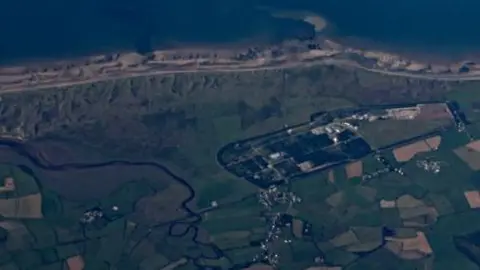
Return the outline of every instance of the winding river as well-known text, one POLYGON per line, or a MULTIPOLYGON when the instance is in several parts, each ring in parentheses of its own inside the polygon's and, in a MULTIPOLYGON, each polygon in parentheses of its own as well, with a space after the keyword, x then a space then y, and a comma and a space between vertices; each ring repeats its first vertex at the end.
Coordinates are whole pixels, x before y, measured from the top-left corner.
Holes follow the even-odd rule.
MULTIPOLYGON (((185 255, 184 257, 192 260, 199 269, 206 267, 198 264, 200 259, 218 259, 224 256, 223 252, 216 246, 210 243, 203 243, 198 240, 198 236, 199 230, 198 226, 202 219, 201 215, 189 208, 188 204, 192 202, 195 197, 195 191, 186 180, 176 175, 164 165, 154 162, 136 162, 120 160, 116 160, 98 163, 78 163, 52 164, 45 160, 36 157, 34 148, 17 141, 1 139, 0 142, 0 147, 5 148, 26 159, 33 165, 43 170, 52 171, 60 171, 74 169, 80 170, 84 169, 99 168, 118 165, 133 167, 144 166, 150 166, 162 171, 176 182, 188 190, 188 197, 181 202, 181 209, 187 213, 187 216, 179 219, 152 226, 151 228, 155 228, 163 226, 169 226, 168 233, 169 237, 181 238, 186 236, 191 233, 192 236, 190 240, 199 246, 209 247, 213 251, 214 255, 206 255, 202 253, 197 256, 193 256, 185 255), (185 229, 177 233, 173 232, 175 226, 185 226, 185 229)), ((35 175, 34 171, 29 166, 23 165, 18 166, 27 173, 35 177, 41 187, 42 184, 35 175)))

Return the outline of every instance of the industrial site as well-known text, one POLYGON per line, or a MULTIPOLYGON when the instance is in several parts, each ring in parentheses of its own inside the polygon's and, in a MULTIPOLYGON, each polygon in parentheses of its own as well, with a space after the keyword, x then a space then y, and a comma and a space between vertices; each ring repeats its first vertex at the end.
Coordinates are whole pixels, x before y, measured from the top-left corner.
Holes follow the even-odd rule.
MULTIPOLYGON (((369 143, 369 135, 364 133, 362 126, 366 123, 397 121, 434 121, 439 119, 444 120, 438 129, 455 124, 455 115, 448 103, 433 103, 399 106, 387 106, 349 109, 345 109, 312 115, 311 121, 284 129, 270 134, 229 144, 219 151, 218 160, 226 170, 263 188, 273 185, 287 182, 292 179, 301 177, 314 172, 322 171, 335 166, 348 163, 362 158, 381 149, 391 148, 408 142, 411 138, 393 142, 389 145, 373 146, 369 143)), ((396 171, 395 167, 386 171, 396 171)), ((363 178, 370 178, 369 174, 363 178)))
POLYGON ((463 206, 457 211, 472 211, 480 207, 479 192, 463 186, 456 194, 451 194, 452 166, 464 166, 460 175, 479 170, 479 150, 478 130, 474 129, 455 101, 434 103, 400 104, 341 109, 313 114, 308 122, 286 127, 279 131, 228 144, 219 151, 217 161, 229 172, 258 186, 259 190, 257 200, 263 211, 259 211, 266 225, 264 236, 248 248, 250 256, 248 265, 264 266, 268 269, 285 269, 286 265, 292 265, 292 254, 313 243, 319 243, 317 251, 308 254, 312 267, 303 269, 346 269, 363 261, 374 262, 376 253, 405 264, 428 261, 439 248, 438 244, 430 242, 433 236, 424 228, 435 228, 440 216, 447 218, 456 214, 453 201, 463 206), (390 132, 384 127, 393 127, 396 132, 390 132))

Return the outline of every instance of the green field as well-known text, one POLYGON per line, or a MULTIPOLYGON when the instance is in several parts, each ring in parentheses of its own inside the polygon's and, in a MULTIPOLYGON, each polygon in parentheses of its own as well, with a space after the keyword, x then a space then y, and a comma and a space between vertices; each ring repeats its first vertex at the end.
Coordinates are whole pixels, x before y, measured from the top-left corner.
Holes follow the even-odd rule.
MULTIPOLYGON (((358 70, 329 66, 235 73, 192 73, 117 80, 65 88, 2 94, 0 132, 7 138, 25 138, 25 147, 17 151, 1 148, 0 183, 7 177, 15 178, 15 190, 0 194, 0 270, 65 270, 69 264, 85 265, 85 270, 130 269, 165 270, 230 269, 247 264, 260 252, 259 242, 267 235, 266 212, 256 198, 257 187, 226 172, 216 160, 217 151, 225 144, 263 134, 307 121, 312 113, 362 105, 455 99, 473 123, 467 129, 475 139, 480 139, 480 97, 477 82, 439 82, 381 75, 358 70), (195 194, 166 173, 143 166, 113 166, 108 171, 60 166, 66 164, 103 164, 111 161, 146 162, 164 166, 191 186, 195 194), (89 222, 81 222, 85 212, 100 209, 104 215, 89 222), (37 166, 21 156, 24 149, 46 166, 37 166), (186 206, 183 202, 189 196, 194 196, 186 206), (57 164, 58 170, 46 169, 57 164)), ((479 189, 478 175, 451 151, 470 142, 467 135, 450 130, 442 133, 442 142, 438 151, 418 154, 406 163, 397 164, 390 149, 382 154, 396 166, 401 166, 407 174, 386 173, 368 181, 347 178, 344 165, 332 169, 333 179, 329 179, 329 172, 316 173, 294 181, 282 188, 293 192, 303 200, 290 208, 279 206, 274 211, 286 212, 310 230, 299 238, 287 225, 272 248, 281 255, 278 269, 301 270, 315 266, 339 266, 343 269, 478 269, 477 265, 455 247, 454 238, 478 231, 479 219, 464 196, 465 191, 479 189), (443 163, 441 172, 435 175, 418 167, 416 162, 430 157, 443 163), (426 236, 428 244, 418 245, 420 232, 426 236), (409 241, 412 250, 403 250, 402 242, 409 241)), ((440 124, 434 121, 378 121, 360 126, 360 134, 376 148, 416 136, 438 128, 440 124)), ((362 159, 364 173, 373 173, 383 167, 372 155, 362 159)))
MULTIPOLYGON (((469 190, 476 190, 480 186, 475 180, 478 174, 470 169, 467 164, 452 151, 470 142, 468 135, 449 129, 440 133, 442 140, 438 150, 426 153, 419 153, 406 163, 396 162, 391 150, 387 150, 382 154, 395 166, 401 166, 407 175, 402 176, 394 172, 383 174, 366 182, 347 180, 343 165, 332 169, 333 181, 329 178, 328 171, 295 180, 291 185, 291 190, 302 198, 302 202, 295 206, 294 216, 313 225, 313 240, 293 239, 289 249, 277 248, 285 261, 278 269, 306 269, 314 259, 323 254, 324 262, 330 265, 342 266, 346 269, 382 269, 390 267, 394 269, 415 269, 432 266, 436 269, 451 269, 457 265, 465 269, 474 269, 478 267, 456 248, 451 239, 455 236, 478 231, 476 211, 470 207, 463 193, 469 190), (414 239, 417 232, 423 232, 436 259, 426 255, 421 255, 414 261, 404 259, 383 246, 372 242, 375 238, 370 232, 381 232, 384 226, 396 231, 399 239, 414 239), (332 246, 331 241, 352 228, 357 238, 357 243, 339 247, 332 246), (416 162, 427 159, 438 161, 441 165, 441 172, 436 174, 422 170, 416 162), (382 208, 381 204, 383 200, 396 202, 395 208, 382 208), (360 256, 349 249, 360 249, 373 252, 360 256), (436 258, 440 253, 442 258, 436 258)), ((370 173, 384 167, 370 155, 362 159, 364 173, 370 173)), ((420 135, 432 129, 419 124, 418 128, 402 134, 385 144, 420 135)), ((230 251, 232 260, 242 260, 243 249, 230 251)), ((231 213, 244 213, 239 209, 231 208, 231 213)), ((468 129, 475 130, 477 125, 471 125, 468 129)), ((391 127, 398 131, 405 127, 391 127)), ((231 232, 239 228, 233 226, 231 232)))
MULTIPOLYGON (((475 190, 480 186, 474 180, 479 173, 473 171, 452 151, 470 142, 466 135, 451 129, 440 134, 442 141, 438 150, 419 154, 404 164, 396 162, 390 149, 382 154, 396 166, 402 166, 407 176, 400 176, 393 171, 363 182, 361 178, 347 179, 345 165, 292 181, 289 186, 284 186, 280 190, 291 190, 303 200, 291 208, 275 207, 274 211, 287 212, 296 220, 312 227, 308 235, 301 236, 295 235, 293 226, 283 229, 280 238, 273 248, 282 257, 278 269, 305 269, 320 263, 352 269, 373 269, 398 266, 408 270, 432 265, 437 269, 447 269, 459 264, 464 269, 475 269, 476 265, 457 249, 452 241, 453 237, 476 232, 480 223, 475 210, 471 208, 463 193, 468 190, 475 190), (442 257, 434 260, 422 254, 414 261, 403 259, 400 251, 392 252, 384 244, 384 226, 396 232, 397 239, 413 239, 418 232, 424 232, 434 255, 442 257), (417 162, 426 158, 441 161, 442 166, 439 174, 429 173, 418 167, 417 162), (382 201, 396 202, 394 208, 382 208, 382 201)), ((171 213, 168 196, 175 184, 166 180, 143 179, 123 184, 102 199, 86 201, 72 201, 38 185, 36 177, 11 165, 0 165, 3 178, 10 176, 16 179, 16 190, 4 194, 5 199, 39 193, 42 197, 42 218, 20 219, 8 218, 1 222, 6 249, 0 255, 0 267, 7 269, 62 269, 66 263, 82 262, 87 269, 108 269, 109 265, 115 265, 119 269, 162 269, 170 265, 174 269, 197 269, 194 264, 227 269, 249 263, 260 251, 258 243, 263 240, 267 232, 265 210, 258 202, 254 189, 240 200, 238 196, 228 196, 238 188, 223 181, 217 183, 217 189, 207 186, 195 202, 197 206, 204 205, 201 222, 184 215, 177 215, 182 222, 172 227, 170 236, 168 222, 164 224, 158 213, 171 213), (78 223, 84 212, 93 208, 102 209, 105 217, 90 224, 78 223), (210 208, 211 198, 219 198, 219 206, 210 208), (163 210, 148 210, 149 203, 163 210), (223 250, 220 256, 216 250, 223 250)), ((363 172, 368 174, 380 169, 384 166, 372 156, 362 158, 363 172)), ((244 180, 234 179, 240 184, 244 180)))
POLYGON ((446 126, 445 121, 409 120, 380 120, 372 122, 362 122, 358 131, 367 142, 374 148, 380 148, 424 134, 434 131, 442 127, 446 126))
MULTIPOLYGON (((120 269, 160 269, 171 264, 175 266, 178 262, 178 267, 187 267, 189 261, 184 256, 217 256, 211 246, 195 243, 196 239, 202 236, 190 230, 184 235, 171 237, 168 233, 168 222, 163 226, 150 221, 158 217, 144 217, 146 213, 139 202, 157 196, 164 198, 169 191, 168 178, 161 181, 148 180, 129 182, 120 186, 107 196, 99 200, 83 201, 72 201, 40 186, 36 177, 16 166, 0 163, 0 173, 2 177, 12 177, 15 181, 15 190, 2 192, 2 213, 6 213, 7 202, 33 194, 38 194, 41 198, 40 210, 43 215, 36 218, 24 218, 2 217, 0 224, 0 240, 2 247, 0 251, 0 269, 37 270, 62 270, 71 264, 72 269, 109 269, 112 265, 120 269), (100 209, 104 215, 88 223, 80 222, 85 212, 93 209, 100 209)), ((180 206, 160 201, 151 203, 166 210, 180 206)))

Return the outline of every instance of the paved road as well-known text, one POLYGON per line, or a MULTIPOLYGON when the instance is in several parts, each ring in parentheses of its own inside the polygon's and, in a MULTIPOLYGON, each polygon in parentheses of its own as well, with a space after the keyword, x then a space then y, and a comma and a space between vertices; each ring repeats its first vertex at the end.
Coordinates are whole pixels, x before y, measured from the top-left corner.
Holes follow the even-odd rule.
POLYGON ((471 75, 465 74, 442 74, 444 75, 436 74, 415 74, 404 72, 399 72, 383 70, 367 68, 357 64, 356 67, 357 68, 372 72, 377 73, 393 76, 404 77, 429 80, 448 81, 480 81, 480 74, 469 74, 471 75))
POLYGON ((4 86, 4 90, 0 85, 0 92, 5 93, 27 91, 39 90, 51 88, 56 88, 72 86, 105 81, 146 76, 164 75, 168 74, 197 73, 209 73, 250 72, 270 70, 317 66, 320 65, 329 65, 345 67, 356 68, 371 72, 392 76, 404 77, 427 80, 450 81, 475 81, 480 80, 480 75, 464 75, 446 74, 442 75, 430 74, 415 74, 404 72, 391 71, 364 67, 356 62, 350 60, 332 59, 321 59, 323 60, 289 62, 276 65, 267 65, 251 67, 237 67, 233 68, 223 67, 201 67, 189 70, 184 69, 174 70, 161 70, 135 73, 133 72, 119 75, 107 76, 102 76, 97 78, 75 81, 70 81, 41 85, 20 86, 12 87, 4 86))

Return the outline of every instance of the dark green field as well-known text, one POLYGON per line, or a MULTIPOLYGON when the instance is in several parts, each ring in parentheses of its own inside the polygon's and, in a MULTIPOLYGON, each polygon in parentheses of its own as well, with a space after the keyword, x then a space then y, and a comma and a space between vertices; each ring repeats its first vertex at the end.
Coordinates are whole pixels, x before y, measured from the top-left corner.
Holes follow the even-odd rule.
MULTIPOLYGON (((478 83, 433 82, 391 77, 334 67, 237 73, 173 75, 114 81, 63 89, 4 94, 0 106, 0 130, 3 137, 0 153, 0 177, 15 177, 15 190, 0 194, 0 241, 0 269, 126 269, 190 270, 197 269, 243 269, 260 250, 259 244, 267 232, 265 211, 257 200, 257 187, 228 173, 216 161, 217 151, 225 144, 280 129, 285 126, 307 121, 314 112, 361 105, 456 99, 473 124, 466 128, 476 138, 480 138, 480 129, 476 124, 480 116, 476 108, 478 83), (80 222, 86 211, 102 211, 104 215, 87 224, 80 222)), ((477 211, 470 208, 463 192, 478 189, 478 175, 452 151, 470 141, 465 134, 449 130, 443 132, 441 145, 437 151, 419 154, 404 164, 395 163, 391 150, 382 154, 405 170, 406 176, 389 173, 365 182, 359 177, 348 179, 344 167, 333 168, 334 181, 329 180, 328 172, 321 172, 292 182, 288 188, 302 198, 302 202, 289 209, 274 209, 288 212, 294 220, 291 228, 283 229, 281 241, 274 248, 281 256, 278 269, 293 270, 322 265, 339 266, 349 269, 478 269, 476 262, 464 253, 475 253, 476 243, 470 235, 478 230, 480 221, 477 211), (402 251, 397 241, 412 240, 420 231, 425 235, 432 252, 402 251), (443 161, 440 174, 425 173, 415 162, 428 157, 443 161), (401 203, 415 206, 382 208, 381 201, 394 201, 400 198, 401 203), (312 225, 309 236, 299 232, 299 223, 312 225), (393 232, 398 238, 386 240, 384 227, 393 232)), ((374 127, 367 133, 381 145, 421 134, 429 130, 429 126, 421 124, 407 131, 405 126, 388 125, 380 132, 374 127)), ((371 173, 383 167, 371 156, 363 158, 363 173, 371 173)))

